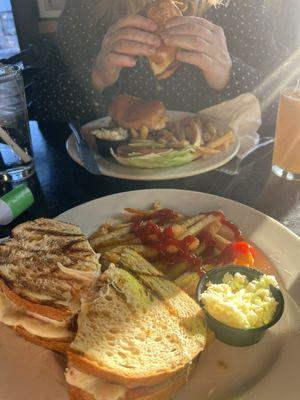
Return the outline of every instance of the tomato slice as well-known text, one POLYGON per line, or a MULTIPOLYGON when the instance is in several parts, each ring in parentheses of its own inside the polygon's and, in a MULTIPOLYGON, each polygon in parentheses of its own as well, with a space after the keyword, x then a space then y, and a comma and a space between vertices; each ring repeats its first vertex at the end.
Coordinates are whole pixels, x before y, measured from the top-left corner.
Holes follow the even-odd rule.
POLYGON ((254 261, 255 253, 253 248, 249 243, 245 242, 234 242, 225 248, 225 249, 221 256, 222 262, 224 266, 224 262, 227 263, 233 262, 235 264, 246 266, 252 266, 254 265, 254 261))

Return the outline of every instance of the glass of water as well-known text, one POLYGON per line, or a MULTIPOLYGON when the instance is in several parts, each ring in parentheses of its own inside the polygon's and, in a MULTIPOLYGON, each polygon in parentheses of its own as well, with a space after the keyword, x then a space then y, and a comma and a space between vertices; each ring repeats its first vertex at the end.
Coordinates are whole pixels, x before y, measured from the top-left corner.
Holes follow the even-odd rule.
POLYGON ((5 65, 0 65, 0 182, 15 182, 24 180, 34 173, 34 166, 32 148, 28 119, 28 115, 23 81, 21 68, 17 66, 5 65))

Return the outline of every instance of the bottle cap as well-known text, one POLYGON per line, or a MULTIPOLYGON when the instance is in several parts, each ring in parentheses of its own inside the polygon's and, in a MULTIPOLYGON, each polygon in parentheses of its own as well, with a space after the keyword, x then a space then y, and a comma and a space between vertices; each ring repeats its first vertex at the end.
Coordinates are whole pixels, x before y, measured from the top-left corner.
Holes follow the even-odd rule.
POLYGON ((6 225, 10 223, 14 219, 20 215, 32 205, 34 201, 33 195, 31 191, 26 185, 27 184, 23 184, 18 186, 14 189, 3 196, 0 200, 0 225, 6 225))

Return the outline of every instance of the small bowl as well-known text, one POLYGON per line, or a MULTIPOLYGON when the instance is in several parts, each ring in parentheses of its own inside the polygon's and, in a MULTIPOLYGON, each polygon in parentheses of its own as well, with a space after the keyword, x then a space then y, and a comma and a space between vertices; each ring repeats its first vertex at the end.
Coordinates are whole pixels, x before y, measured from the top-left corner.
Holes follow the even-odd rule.
POLYGON ((197 299, 205 314, 208 326, 212 329, 219 340, 227 344, 235 346, 249 346, 259 342, 267 330, 279 321, 284 311, 284 299, 281 291, 277 288, 270 286, 270 289, 275 299, 278 303, 275 313, 271 321, 267 324, 258 328, 242 329, 234 328, 224 324, 211 316, 205 308, 200 296, 207 288, 207 284, 210 282, 218 284, 218 283, 222 283, 223 278, 226 273, 234 274, 238 272, 247 277, 249 281, 256 279, 264 274, 259 271, 248 267, 233 265, 229 265, 229 266, 213 269, 204 276, 199 283, 197 289, 197 299))
MULTIPOLYGON (((110 149, 116 150, 119 146, 128 144, 128 143, 130 139, 129 134, 127 134, 127 137, 122 139, 113 140, 100 138, 91 132, 89 133, 94 136, 96 141, 97 147, 99 154, 100 154, 106 157, 112 157, 110 149)), ((97 129, 93 129, 94 132, 97 129)), ((109 128, 104 128, 107 129, 109 128)))
POLYGON ((101 139, 96 137, 96 141, 98 150, 100 154, 106 157, 112 157, 110 149, 116 150, 119 146, 124 145, 126 145, 129 141, 129 139, 128 138, 119 140, 113 140, 101 139))

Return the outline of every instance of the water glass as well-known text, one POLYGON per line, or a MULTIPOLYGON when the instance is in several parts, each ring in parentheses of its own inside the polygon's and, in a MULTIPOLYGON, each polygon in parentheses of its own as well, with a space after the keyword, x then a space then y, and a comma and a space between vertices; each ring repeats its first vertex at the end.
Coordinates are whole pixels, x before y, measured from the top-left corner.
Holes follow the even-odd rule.
POLYGON ((32 148, 28 119, 28 115, 23 81, 21 68, 19 66, 5 65, 0 65, 0 182, 16 182, 24 180, 34 173, 34 166, 32 148))

